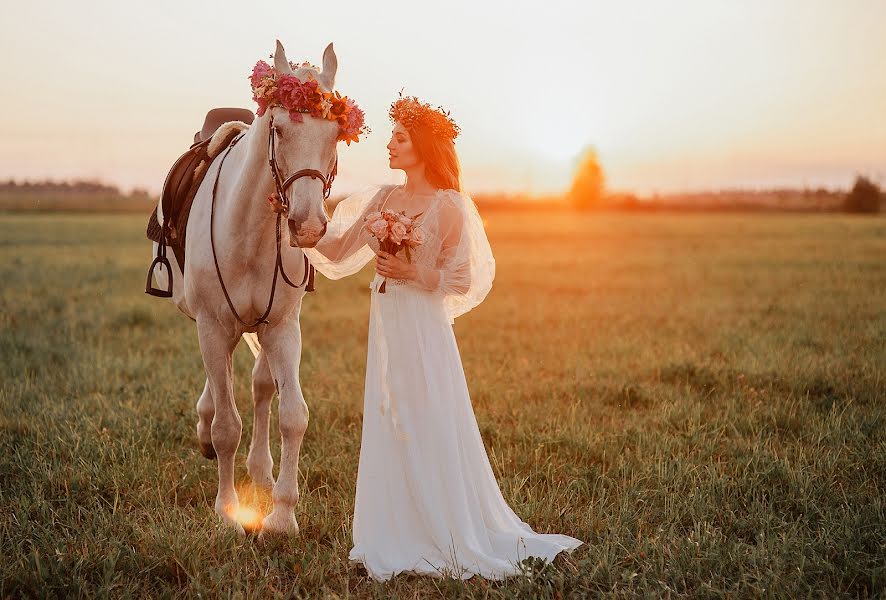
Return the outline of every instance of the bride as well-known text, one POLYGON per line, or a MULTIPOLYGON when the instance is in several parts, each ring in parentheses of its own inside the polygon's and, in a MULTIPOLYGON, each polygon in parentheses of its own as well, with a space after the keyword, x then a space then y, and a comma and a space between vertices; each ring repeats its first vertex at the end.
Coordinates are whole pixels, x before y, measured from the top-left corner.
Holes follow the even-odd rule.
POLYGON ((379 188, 348 197, 337 205, 325 235, 314 249, 305 250, 315 267, 329 278, 337 279, 355 273, 375 257, 376 274, 372 283, 362 439, 357 482, 351 560, 362 564, 373 579, 385 581, 402 572, 468 578, 476 574, 496 580, 519 572, 518 562, 529 556, 551 560, 561 551, 574 549, 583 542, 565 535, 535 533, 506 503, 497 484, 477 426, 451 321, 481 303, 491 288, 496 265, 481 221, 472 199, 460 192, 459 165, 453 141, 460 131, 447 114, 412 97, 400 97, 388 113, 395 126, 388 147, 390 168, 406 171, 406 185, 379 188), (419 241, 408 257, 382 251, 363 219, 383 209, 412 216, 419 241))

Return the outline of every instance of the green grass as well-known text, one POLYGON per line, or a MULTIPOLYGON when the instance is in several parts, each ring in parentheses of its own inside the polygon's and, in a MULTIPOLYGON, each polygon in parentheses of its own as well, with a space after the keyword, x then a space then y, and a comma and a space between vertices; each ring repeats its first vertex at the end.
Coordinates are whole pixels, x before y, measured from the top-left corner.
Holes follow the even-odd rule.
MULTIPOLYGON (((481 430, 505 498, 536 530, 571 534, 588 544, 549 565, 533 564, 525 577, 497 583, 404 577, 379 585, 347 561, 359 445, 368 304, 368 272, 338 283, 321 279, 303 309, 302 383, 312 416, 301 459, 300 538, 261 545, 218 529, 212 510, 217 470, 196 451, 194 406, 205 379, 193 324, 168 303, 142 294, 149 248, 141 216, 2 215, 0 407, 0 596, 408 597, 551 598, 598 596, 884 597, 886 585, 886 219, 825 215, 589 215, 492 212, 487 227, 498 261, 498 278, 489 299, 455 326, 481 430)), ((248 376, 252 357, 242 344, 235 357, 235 393, 245 426, 236 471, 249 501, 244 460, 252 418, 248 376)))

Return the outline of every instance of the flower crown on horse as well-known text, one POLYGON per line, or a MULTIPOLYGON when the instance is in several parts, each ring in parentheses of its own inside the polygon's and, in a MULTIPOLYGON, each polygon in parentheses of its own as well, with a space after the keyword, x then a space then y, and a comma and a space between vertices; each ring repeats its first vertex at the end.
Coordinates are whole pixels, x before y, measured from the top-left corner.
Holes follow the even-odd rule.
MULTIPOLYGON (((296 76, 282 73, 263 60, 258 60, 249 77, 253 93, 253 99, 258 105, 257 114, 260 118, 270 106, 278 106, 288 109, 291 120, 302 123, 302 114, 337 122, 339 126, 338 141, 344 141, 349 145, 351 141, 359 143, 359 136, 370 133, 370 129, 365 123, 365 114, 353 100, 336 92, 324 92, 315 78, 309 72, 307 81, 303 81, 296 76)), ((300 67, 313 68, 309 63, 303 63, 300 67)), ((298 65, 290 63, 294 70, 298 65)))

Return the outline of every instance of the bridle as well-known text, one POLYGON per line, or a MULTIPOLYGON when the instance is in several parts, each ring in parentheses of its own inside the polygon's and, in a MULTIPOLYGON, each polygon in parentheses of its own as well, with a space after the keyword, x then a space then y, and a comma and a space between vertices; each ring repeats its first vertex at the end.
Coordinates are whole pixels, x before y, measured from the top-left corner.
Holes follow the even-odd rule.
POLYGON ((288 211, 288 203, 285 191, 300 177, 309 177, 320 180, 323 185, 323 199, 327 200, 330 196, 332 184, 337 174, 338 160, 337 155, 331 172, 325 176, 316 169, 303 169, 296 172, 284 180, 280 174, 280 170, 276 158, 276 142, 277 132, 272 115, 269 122, 269 164, 272 172, 279 201, 284 209, 288 211))
MULTIPOLYGON (((309 262, 307 257, 303 252, 304 266, 304 275, 302 281, 297 286, 288 278, 283 267, 281 248, 281 230, 282 212, 278 210, 276 220, 276 259, 270 294, 266 310, 253 324, 245 322, 234 306, 223 280, 218 262, 214 240, 214 208, 220 174, 225 160, 233 147, 246 133, 242 133, 231 141, 220 161, 213 185, 210 212, 210 238, 215 268, 223 293, 231 311, 240 323, 249 328, 262 324, 269 324, 267 318, 271 312, 274 299, 278 272, 289 286, 295 288, 302 287, 307 283, 306 292, 314 292, 314 268, 309 262)), ((302 169, 283 180, 276 158, 276 130, 272 115, 269 122, 269 163, 279 199, 284 209, 288 209, 285 191, 300 177, 309 177, 320 180, 323 184, 323 199, 328 199, 337 170, 338 161, 337 155, 332 171, 326 176, 314 169, 302 169)))

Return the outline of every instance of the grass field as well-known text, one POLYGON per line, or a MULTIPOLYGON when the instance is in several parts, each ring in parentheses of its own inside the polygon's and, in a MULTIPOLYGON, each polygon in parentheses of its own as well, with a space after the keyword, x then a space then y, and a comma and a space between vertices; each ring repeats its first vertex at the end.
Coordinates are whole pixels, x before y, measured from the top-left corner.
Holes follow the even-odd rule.
MULTIPOLYGON (((455 325, 480 427, 504 495, 518 514, 538 530, 571 534, 588 544, 549 565, 528 565, 527 576, 500 583, 403 577, 378 585, 347 560, 360 433, 369 272, 337 283, 318 278, 318 291, 305 299, 302 384, 312 414, 301 462, 300 538, 260 544, 218 529, 213 510, 217 468, 196 451, 194 404, 205 380, 193 324, 166 302, 142 294, 149 252, 142 216, 2 214, 2 291, 0 457, 0 596, 227 597, 296 596, 524 598, 613 597, 884 597, 886 583, 886 219, 823 215, 643 215, 491 212, 487 227, 498 262, 496 285, 487 301, 455 325)), ((252 357, 242 344, 235 358, 235 393, 245 426, 237 473, 247 502, 245 459, 252 416, 248 376, 252 357)))

